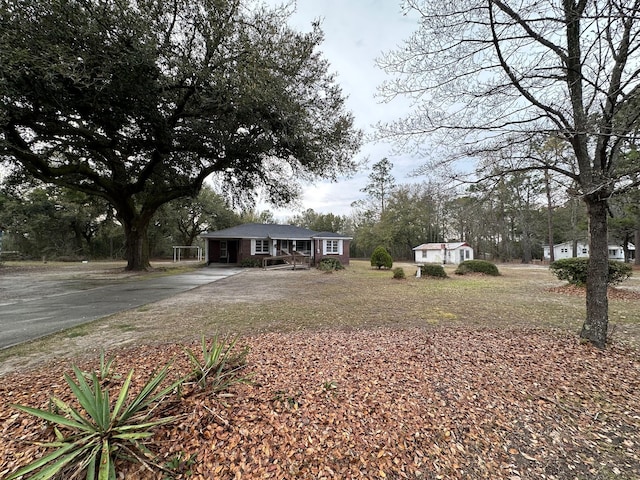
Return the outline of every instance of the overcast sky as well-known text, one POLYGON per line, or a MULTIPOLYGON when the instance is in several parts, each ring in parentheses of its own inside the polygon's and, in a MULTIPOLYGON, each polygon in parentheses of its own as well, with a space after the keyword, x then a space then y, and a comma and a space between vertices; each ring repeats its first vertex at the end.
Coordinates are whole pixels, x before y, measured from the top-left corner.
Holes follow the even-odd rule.
MULTIPOLYGON (((382 104, 375 97, 376 89, 386 78, 385 73, 375 66, 375 60, 385 51, 393 50, 417 28, 416 16, 404 16, 400 9, 400 0, 297 0, 296 11, 288 23, 298 31, 310 31, 313 20, 320 19, 325 40, 319 48, 331 65, 331 70, 337 74, 337 80, 347 98, 347 106, 355 116, 356 126, 366 132, 372 132, 376 122, 395 120, 408 112, 407 102, 394 102, 390 104, 382 104)), ((319 182, 304 187, 304 195, 297 210, 290 209, 278 210, 266 205, 259 205, 260 210, 267 208, 275 213, 277 219, 281 221, 294 214, 310 208, 320 213, 349 214, 351 210, 351 203, 365 196, 359 191, 366 184, 369 171, 366 167, 351 178, 340 179, 337 183, 319 182)), ((369 166, 387 156, 394 165, 393 175, 398 183, 410 182, 406 175, 421 163, 419 159, 412 159, 405 155, 394 155, 390 145, 367 143, 362 147, 357 160, 369 158, 369 166)), ((280 0, 269 0, 269 4, 281 4, 280 0)))

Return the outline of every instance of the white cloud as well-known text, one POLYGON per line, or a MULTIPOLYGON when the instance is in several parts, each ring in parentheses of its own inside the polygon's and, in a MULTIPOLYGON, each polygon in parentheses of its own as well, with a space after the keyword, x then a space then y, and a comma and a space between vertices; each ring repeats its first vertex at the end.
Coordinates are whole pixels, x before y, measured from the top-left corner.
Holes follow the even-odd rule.
MULTIPOLYGON (((390 104, 381 104, 375 96, 378 87, 386 78, 384 72, 375 66, 375 61, 383 52, 395 49, 417 28, 417 21, 415 17, 404 16, 400 10, 399 1, 377 0, 298 0, 296 10, 288 23, 297 30, 310 31, 312 22, 319 19, 326 39, 319 49, 330 63, 331 71, 336 73, 338 83, 347 97, 347 106, 354 114, 357 127, 368 133, 373 131, 373 125, 380 121, 392 121, 405 115, 409 107, 407 102, 394 102, 390 104)), ((348 214, 351 210, 350 204, 364 196, 360 191, 366 184, 369 171, 364 169, 351 178, 343 179, 335 183, 322 182, 306 187, 298 209, 292 210, 274 209, 262 204, 258 208, 273 210, 279 219, 310 208, 320 213, 348 214)), ((420 164, 420 160, 403 155, 394 155, 389 144, 369 143, 363 146, 358 159, 369 159, 370 165, 386 157, 394 164, 393 174, 400 183, 420 164)), ((268 3, 275 5, 282 3, 272 0, 268 3)))

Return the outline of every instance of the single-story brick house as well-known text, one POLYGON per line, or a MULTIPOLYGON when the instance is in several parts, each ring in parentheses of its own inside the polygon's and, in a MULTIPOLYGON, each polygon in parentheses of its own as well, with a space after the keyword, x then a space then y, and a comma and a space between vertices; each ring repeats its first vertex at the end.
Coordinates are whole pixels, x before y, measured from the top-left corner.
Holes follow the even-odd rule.
POLYGON ((205 240, 205 257, 207 264, 214 263, 222 263, 237 264, 249 259, 262 261, 268 258, 272 259, 292 257, 301 258, 311 265, 315 265, 324 258, 328 257, 337 259, 344 265, 349 264, 349 250, 351 237, 331 232, 317 232, 304 228, 291 225, 249 223, 217 231, 204 233, 199 236, 205 240))
POLYGON ((448 264, 458 264, 466 260, 470 260, 474 259, 474 252, 471 246, 465 242, 451 242, 447 243, 425 243, 413 248, 416 263, 421 264, 427 263, 448 264))

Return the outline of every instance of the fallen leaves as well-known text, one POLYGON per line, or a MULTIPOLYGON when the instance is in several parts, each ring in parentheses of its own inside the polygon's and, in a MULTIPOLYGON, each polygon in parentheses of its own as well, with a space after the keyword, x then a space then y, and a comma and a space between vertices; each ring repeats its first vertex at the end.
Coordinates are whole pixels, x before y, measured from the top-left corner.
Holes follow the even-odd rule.
MULTIPOLYGON (((633 290, 623 288, 609 287, 607 295, 609 299, 624 300, 640 300, 640 292, 633 290)), ((584 297, 586 294, 586 288, 583 286, 579 286, 568 284, 547 289, 549 292, 584 297)))
MULTIPOLYGON (((333 330, 295 333, 272 333, 243 338, 239 343, 252 347, 248 360, 254 383, 232 387, 231 396, 193 395, 176 404, 172 413, 186 415, 181 422, 158 429, 150 448, 166 461, 194 456, 194 461, 178 477, 200 479, 378 478, 385 479, 526 479, 607 478, 613 475, 625 478, 640 478, 640 364, 637 351, 613 348, 604 352, 579 344, 575 338, 534 330, 503 330, 452 328, 430 329, 333 330)), ((44 407, 50 394, 65 395, 61 378, 68 365, 55 365, 32 372, 5 376, 0 391, 0 476, 43 454, 31 441, 44 439, 49 434, 45 426, 10 409, 8 402, 44 407)), ((133 366, 142 375, 175 356, 175 375, 189 367, 181 358, 181 345, 145 346, 117 353, 117 369, 125 371, 133 366)), ((122 466, 126 478, 153 478, 151 474, 135 466, 122 466)))

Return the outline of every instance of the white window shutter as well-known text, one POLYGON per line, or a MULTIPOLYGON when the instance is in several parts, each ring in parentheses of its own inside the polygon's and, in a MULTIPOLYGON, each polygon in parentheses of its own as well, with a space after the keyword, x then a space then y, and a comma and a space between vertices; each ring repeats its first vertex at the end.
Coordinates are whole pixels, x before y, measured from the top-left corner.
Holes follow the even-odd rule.
POLYGON ((338 240, 338 251, 339 255, 343 255, 343 240, 338 240))
POLYGON ((253 239, 251 241, 251 255, 255 255, 256 253, 256 241, 257 240, 253 239))
POLYGON ((327 242, 326 240, 322 240, 322 254, 325 255, 327 254, 327 242))

